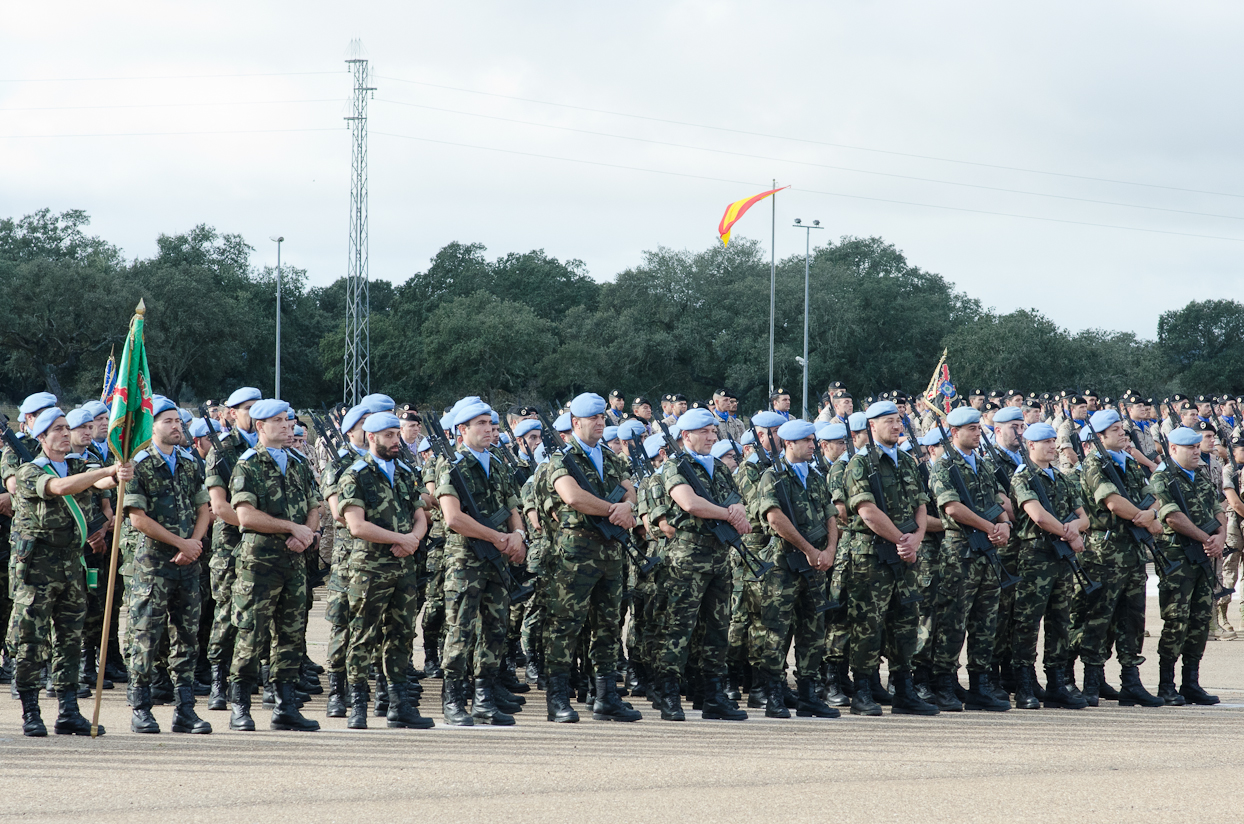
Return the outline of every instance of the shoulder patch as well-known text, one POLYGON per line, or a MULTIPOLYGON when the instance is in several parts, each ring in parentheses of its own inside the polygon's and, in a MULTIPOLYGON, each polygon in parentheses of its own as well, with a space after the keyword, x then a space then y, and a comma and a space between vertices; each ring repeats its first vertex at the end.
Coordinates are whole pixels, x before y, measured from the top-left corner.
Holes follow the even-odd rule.
POLYGON ((142 450, 134 456, 133 461, 134 464, 137 464, 148 458, 151 454, 149 450, 142 450))
POLYGON ((354 463, 350 466, 350 470, 356 471, 356 472, 361 470, 367 466, 367 461, 364 459, 360 459, 354 463))
POLYGON ((257 451, 253 448, 248 448, 239 458, 240 461, 244 461, 249 459, 257 454, 257 451))

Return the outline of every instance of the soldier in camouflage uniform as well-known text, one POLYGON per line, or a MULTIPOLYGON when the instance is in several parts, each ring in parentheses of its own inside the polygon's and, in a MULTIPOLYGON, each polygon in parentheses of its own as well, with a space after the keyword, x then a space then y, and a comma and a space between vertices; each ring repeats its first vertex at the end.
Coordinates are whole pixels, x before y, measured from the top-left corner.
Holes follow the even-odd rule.
POLYGON ((299 455, 286 449, 291 440, 292 425, 286 416, 290 406, 281 400, 263 399, 249 409, 258 434, 258 446, 240 455, 230 482, 231 502, 244 533, 236 558, 237 579, 234 588, 234 615, 237 632, 230 680, 231 730, 255 730, 250 713, 251 689, 258 682, 261 656, 270 652, 270 678, 275 683, 276 703, 271 722, 272 730, 319 730, 319 723, 302 717, 295 699, 295 685, 301 666, 301 638, 305 632, 306 566, 300 554, 313 545, 319 517, 318 498, 311 469, 299 455))
POLYGON ((169 637, 169 665, 176 689, 176 707, 172 724, 173 732, 209 734, 212 727, 195 714, 194 672, 198 657, 198 632, 201 611, 200 558, 203 540, 212 524, 208 494, 202 486, 198 466, 187 449, 181 447, 182 427, 177 408, 166 398, 154 397, 154 421, 150 448, 134 456, 134 477, 126 486, 122 509, 139 535, 130 588, 129 624, 133 627, 130 667, 133 714, 131 729, 137 733, 157 733, 161 730, 152 713, 151 685, 165 632, 169 637))
POLYGON ((664 437, 658 433, 644 439, 642 446, 655 471, 642 481, 637 491, 639 516, 642 520, 647 556, 656 560, 656 564, 648 575, 640 580, 635 590, 642 592, 642 614, 632 625, 635 630, 635 638, 629 642, 633 661, 637 656, 642 666, 639 673, 641 684, 655 709, 660 709, 658 698, 661 691, 657 678, 664 635, 664 625, 668 545, 675 532, 670 522, 670 510, 673 504, 666 491, 663 476, 663 468, 667 461, 664 437))
POLYGON ((509 605, 508 578, 493 562, 479 558, 468 542, 471 538, 490 543, 510 562, 519 563, 525 561, 524 532, 518 509, 520 502, 510 474, 491 465, 492 454, 487 450, 492 436, 491 408, 476 400, 460 406, 452 421, 462 442, 453 466, 442 458, 437 465, 437 492, 447 529, 445 585, 446 613, 443 659, 444 677, 442 702, 446 722, 454 726, 472 725, 475 721, 496 725, 513 725, 514 717, 498 709, 493 688, 506 647, 506 623, 509 605), (454 465, 484 518, 507 511, 505 522, 495 529, 467 514, 452 479, 454 465), (475 687, 471 713, 466 712, 472 656, 475 660, 475 687))
POLYGON ((24 736, 47 736, 38 705, 39 674, 45 661, 45 650, 51 649, 51 681, 60 703, 55 733, 90 735, 90 725, 78 711, 77 700, 82 628, 86 610, 86 591, 81 549, 86 542, 97 548, 103 544, 103 529, 88 535, 88 523, 97 517, 89 490, 114 488, 133 477, 131 464, 119 464, 88 471, 84 460, 70 454, 70 429, 63 413, 55 407, 42 410, 29 430, 42 447, 42 454, 32 463, 21 464, 12 479, 14 507, 14 538, 12 581, 14 605, 9 630, 15 661, 14 682, 22 704, 24 736))
POLYGON ((592 707, 594 720, 637 721, 643 716, 622 702, 617 692, 615 668, 620 657, 621 604, 625 577, 624 550, 619 542, 605 540, 588 516, 606 518, 613 524, 629 531, 634 525, 635 496, 625 460, 604 447, 600 440, 605 427, 605 400, 596 394, 583 393, 569 405, 574 436, 565 449, 550 456, 547 482, 553 486, 553 509, 557 524, 554 560, 549 572, 545 637, 545 663, 548 682, 547 705, 549 721, 575 722, 579 716, 569 704, 569 677, 576 639, 586 623, 590 639, 585 658, 590 658, 595 671, 595 701, 592 707), (586 489, 574 478, 568 465, 572 460, 589 485, 586 489), (605 499, 620 485, 626 492, 615 504, 605 499))
POLYGON ((1084 550, 1081 533, 1089 527, 1075 479, 1051 468, 1057 461, 1056 432, 1047 424, 1035 424, 1025 432, 1029 460, 1012 475, 1011 488, 1017 515, 1016 535, 1020 542, 1018 573, 1021 580, 1016 589, 1010 648, 1016 673, 1015 707, 1022 709, 1039 709, 1029 672, 1035 664, 1039 628, 1044 627, 1045 645, 1043 659, 1047 677, 1045 706, 1080 710, 1087 706, 1084 696, 1070 691, 1064 678, 1071 659, 1070 640, 1071 606, 1076 584, 1070 565, 1058 558, 1051 542, 1061 539, 1077 554, 1084 550), (1051 508, 1047 509, 1041 499, 1047 501, 1051 508))
POLYGON ((399 459, 400 423, 394 414, 383 412, 370 416, 362 425, 370 446, 368 454, 351 465, 338 480, 338 507, 354 539, 350 562, 351 577, 349 587, 350 626, 347 665, 351 706, 348 728, 367 729, 369 664, 378 652, 389 691, 387 726, 395 728, 425 729, 434 726, 432 719, 420 716, 411 699, 407 667, 414 638, 414 622, 418 612, 418 565, 414 556, 428 528, 417 472, 399 459))
MULTIPOLYGON (((994 465, 999 487, 1005 495, 1010 493, 1012 476, 1023 463, 1023 413, 1018 406, 1005 406, 993 416, 993 431, 991 437, 982 436, 982 445, 994 465)), ((1014 691, 1011 643, 1013 631, 1012 620, 1018 586, 1000 589, 998 615, 994 646, 991 683, 1005 691, 1014 691)), ((1020 558, 1020 539, 1013 532, 1006 545, 998 548, 999 561, 1010 575, 1017 575, 1020 558)), ((1015 501, 1010 500, 1011 511, 1015 512, 1015 501)), ((1013 399, 1018 396, 1013 395, 1005 396, 1013 399)))
MULTIPOLYGON (((1234 591, 1240 579, 1241 558, 1244 554, 1244 531, 1241 526, 1244 515, 1244 473, 1240 469, 1240 465, 1244 460, 1244 437, 1234 434, 1227 443, 1227 448, 1231 450, 1229 463, 1224 467, 1223 479, 1224 493, 1224 507, 1228 516, 1227 547, 1232 551, 1224 563, 1223 572, 1225 588, 1234 591)), ((1226 622, 1229 599, 1219 605, 1221 620, 1226 622)))
MULTIPOLYGON (((528 683, 543 688, 545 681, 544 658, 544 632, 546 589, 547 578, 545 564, 551 550, 551 536, 555 531, 554 524, 547 514, 547 508, 541 505, 547 491, 547 459, 536 462, 534 470, 524 483, 520 491, 520 500, 528 533, 527 569, 535 577, 533 581, 534 589, 520 632, 520 643, 527 659, 526 678, 528 683)), ((519 426, 527 431, 541 428, 538 422, 523 421, 519 426)))
MULTIPOLYGON (((435 482, 437 473, 436 462, 428 439, 424 438, 418 445, 422 462, 421 478, 426 495, 429 529, 425 545, 425 566, 427 578, 424 589, 424 604, 421 625, 424 654, 423 668, 426 678, 440 678, 444 674, 440 666, 445 609, 444 590, 444 549, 446 540, 443 517, 435 494, 435 482)), ((430 425, 438 425, 434 420, 430 425)))
POLYGON ((748 717, 725 696, 723 678, 726 672, 730 597, 732 588, 728 548, 712 532, 708 519, 725 521, 743 536, 752 530, 742 503, 719 506, 738 492, 727 466, 710 455, 717 436, 712 414, 703 408, 686 412, 679 420, 687 457, 667 464, 661 473, 665 487, 674 504, 669 511, 676 535, 669 545, 664 585, 666 590, 664 637, 659 663, 659 675, 662 682, 661 715, 664 720, 685 720, 680 701, 678 680, 687 663, 693 633, 701 620, 704 624, 702 647, 703 699, 702 714, 705 719, 743 720, 748 717), (712 500, 696 495, 685 473, 693 473, 712 500))
MULTIPOLYGON (((840 606, 826 613, 826 666, 825 699, 830 706, 845 707, 850 705, 850 698, 854 691, 851 681, 848 653, 850 634, 849 614, 843 588, 851 560, 850 545, 841 526, 839 548, 830 572, 829 598, 840 606)), ((821 429, 817 437, 823 441, 823 454, 830 463, 826 476, 826 488, 837 513, 839 524, 845 524, 848 514, 843 487, 843 479, 850 457, 847 451, 848 424, 834 422, 821 429)))
MULTIPOLYGON (((913 679, 917 693, 924 701, 934 703, 933 652, 938 628, 953 622, 952 613, 958 609, 958 603, 953 597, 950 587, 943 585, 943 581, 957 579, 961 574, 961 563, 956 553, 943 550, 944 527, 935 503, 931 501, 926 504, 926 531, 917 554, 916 571, 918 587, 922 598, 916 605, 919 621, 915 651, 913 655, 913 679)), ((932 430, 919 437, 918 442, 924 449, 927 460, 918 467, 922 484, 927 494, 931 466, 941 457, 943 450, 935 420, 932 430)))
MULTIPOLYGON (((88 610, 83 629, 82 686, 81 692, 94 687, 97 675, 98 645, 102 632, 107 590, 105 586, 110 556, 107 549, 110 545, 109 536, 115 516, 114 491, 93 491, 96 505, 104 514, 106 521, 105 546, 98 552, 87 548, 84 557, 88 570, 95 569, 96 587, 89 586, 92 573, 88 572, 88 610)), ((115 461, 106 443, 95 440, 98 435, 106 438, 108 410, 100 401, 92 401, 66 415, 71 424, 72 451, 86 459, 90 468, 106 466, 115 461)), ((113 661, 120 660, 115 637, 118 631, 120 599, 120 588, 114 581, 115 591, 112 620, 110 624, 109 658, 113 661)), ((115 666, 106 665, 103 689, 113 688, 111 676, 119 674, 115 666)))
POLYGON ((1158 519, 1163 523, 1163 534, 1159 541, 1162 553, 1169 560, 1183 560, 1181 566, 1159 582, 1159 597, 1163 626, 1159 646, 1161 680, 1158 695, 1168 704, 1216 704, 1219 698, 1206 693, 1199 684, 1199 665, 1206 644, 1216 581, 1207 575, 1203 567, 1189 561, 1183 548, 1188 541, 1200 542, 1210 560, 1221 558, 1226 540, 1226 519, 1210 478, 1199 469, 1201 434, 1180 426, 1170 432, 1168 460, 1151 476, 1150 483, 1158 503, 1158 519), (1182 684, 1177 695, 1174 689, 1174 664, 1182 657, 1182 684))
POLYGON ((939 708, 957 712, 961 707, 954 691, 960 654, 967 639, 969 687, 965 708, 1004 711, 1010 709, 1010 703, 993 690, 991 669, 998 609, 1000 571, 986 555, 969 546, 967 526, 986 533, 993 547, 1005 547, 1010 537, 1010 502, 999 488, 991 460, 974 452, 981 439, 980 414, 970 407, 961 407, 948 414, 951 450, 932 466, 929 488, 940 510, 944 527, 943 551, 959 558, 961 565, 957 578, 940 581, 959 606, 934 641, 935 700, 939 708), (952 465, 956 469, 973 501, 964 501, 953 483, 952 465), (983 511, 997 502, 1003 509, 992 522, 981 517, 972 505, 983 511))
POLYGON ((1088 400, 1082 396, 1070 396, 1067 400, 1070 410, 1070 418, 1064 418, 1056 427, 1059 456, 1059 470, 1065 473, 1073 472, 1080 460, 1077 446, 1080 442, 1079 438, 1080 430, 1086 423, 1089 415, 1088 400))

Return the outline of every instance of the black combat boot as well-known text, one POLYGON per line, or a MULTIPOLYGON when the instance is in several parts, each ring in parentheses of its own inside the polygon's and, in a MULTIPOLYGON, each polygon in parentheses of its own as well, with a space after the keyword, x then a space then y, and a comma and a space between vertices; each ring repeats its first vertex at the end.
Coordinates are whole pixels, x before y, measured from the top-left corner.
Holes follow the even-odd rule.
POLYGON ((1182 684, 1179 693, 1188 703, 1196 705, 1212 705, 1220 703, 1219 696, 1208 694, 1199 683, 1199 661, 1189 661, 1185 658, 1182 668, 1182 684))
POLYGON ((874 672, 867 672, 855 671, 854 676, 855 691, 851 701, 850 713, 854 715, 869 716, 882 716, 881 706, 873 700, 871 683, 874 672))
POLYGON ((784 680, 784 675, 767 676, 765 683, 766 696, 765 711, 765 717, 787 719, 791 717, 790 712, 785 703, 783 694, 784 680))
POLYGON ((510 726, 515 724, 514 716, 504 712, 497 706, 494 691, 494 676, 476 677, 474 684, 474 696, 471 715, 473 719, 480 723, 498 726, 510 726))
POLYGON ((434 648, 430 649, 425 646, 425 658, 423 670, 426 678, 443 678, 444 672, 440 665, 438 651, 434 648))
POLYGON ((1065 679, 1065 670, 1060 667, 1046 667, 1046 697, 1043 704, 1047 708, 1058 708, 1078 710, 1086 708, 1087 702, 1083 696, 1072 692, 1065 679))
MULTIPOLYGON (((530 685, 534 684, 538 686, 542 676, 541 668, 538 661, 537 657, 534 653, 528 656, 528 661, 525 671, 525 680, 530 685)), ((425 671, 427 666, 425 663, 425 671)))
POLYGON ((1027 667, 1019 667, 1012 670, 1015 678, 1015 685, 1014 700, 1016 708, 1030 710, 1040 709, 1041 705, 1034 693, 1032 682, 1027 667))
MULTIPOLYGON (((98 660, 99 650, 97 646, 89 646, 82 649, 81 653, 80 682, 90 688, 96 686, 98 675, 98 660)), ((102 689, 109 690, 116 688, 114 683, 105 676, 102 683, 102 689)))
POLYGON ((783 701, 788 710, 797 708, 798 702, 798 697, 794 690, 790 688, 785 671, 784 669, 779 680, 782 690, 783 701))
POLYGON ((211 690, 208 697, 207 708, 212 711, 227 709, 227 668, 222 664, 213 664, 211 668, 211 690))
POLYGON ((347 717, 348 711, 346 688, 346 673, 329 671, 328 676, 329 685, 326 708, 326 716, 332 718, 347 717))
POLYGON ((747 704, 749 708, 759 709, 766 708, 768 700, 768 692, 767 687, 768 681, 768 677, 760 672, 756 667, 752 668, 751 686, 748 693, 747 704))
POLYGON ((176 690, 176 702, 171 728, 174 733, 209 734, 213 731, 210 723, 200 718, 195 711, 195 694, 193 686, 178 686, 176 690))
MULTIPOLYGON (((58 716, 54 724, 54 732, 59 735, 91 735, 90 722, 82 716, 79 710, 77 690, 71 688, 58 692, 59 711, 58 716)), ((102 725, 99 733, 102 734, 102 725)))
POLYGON ((934 674, 934 684, 933 703, 942 712, 959 712, 963 710, 963 704, 957 696, 955 688, 958 684, 957 674, 953 672, 934 674))
POLYGON ((502 667, 496 682, 497 685, 503 688, 513 695, 517 696, 530 691, 530 686, 518 680, 515 671, 517 666, 511 667, 512 660, 502 667))
POLYGON ((748 718, 746 711, 740 709, 725 695, 723 679, 719 676, 706 676, 702 678, 703 692, 702 718, 706 720, 717 720, 742 721, 748 718))
POLYGON ((612 672, 606 674, 596 673, 596 698, 592 708, 593 720, 630 722, 642 720, 642 713, 634 709, 626 702, 622 701, 617 689, 616 673, 612 672))
POLYGON ((234 680, 229 684, 231 717, 229 726, 231 730, 242 731, 255 731, 255 725, 251 713, 251 699, 253 683, 243 680, 234 680))
MULTIPOLYGON (((1121 687, 1119 693, 1119 706, 1124 707, 1136 706, 1153 707, 1159 707, 1167 703, 1163 698, 1151 695, 1143 686, 1140 680, 1138 666, 1121 667, 1121 687)), ((1171 666, 1171 683, 1173 689, 1173 660, 1171 666)), ((1176 696, 1179 700, 1182 704, 1182 697, 1176 696)))
POLYGON ((175 699, 175 689, 167 669, 157 668, 151 686, 151 697, 153 705, 163 705, 172 703, 175 699))
POLYGON ((1017 676, 1016 669, 1013 665, 1012 660, 1008 659, 995 662, 994 669, 996 683, 1009 694, 1015 693, 1017 687, 1017 676))
MULTIPOLYGON (((194 672, 192 688, 195 695, 209 696, 211 692, 212 677, 211 672, 211 666, 204 656, 198 661, 194 672)), ((179 700, 176 695, 175 693, 175 700, 179 700)))
POLYGON ((494 680, 492 683, 492 691, 493 699, 497 707, 501 712, 513 715, 522 711, 523 706, 525 699, 520 696, 516 696, 511 693, 494 680))
POLYGON ((875 702, 880 705, 890 705, 892 700, 892 694, 888 688, 882 684, 879 669, 873 671, 873 673, 870 683, 870 688, 872 697, 875 702))
POLYGON ((261 667, 261 681, 263 685, 261 704, 262 709, 274 709, 277 701, 274 685, 270 677, 270 668, 268 664, 263 664, 261 667))
POLYGON ((923 667, 919 667, 913 671, 913 682, 915 693, 924 703, 935 704, 933 689, 933 677, 930 669, 923 667))
POLYGON ((39 688, 27 690, 22 690, 18 693, 21 701, 23 714, 23 735, 29 737, 46 737, 47 731, 42 719, 39 704, 39 688))
POLYGON ((383 672, 379 672, 376 676, 376 693, 375 704, 373 712, 376 717, 387 717, 388 710, 390 701, 387 686, 387 679, 383 672))
POLYGON ((295 696, 295 683, 291 681, 278 681, 275 686, 277 702, 270 721, 270 729, 275 730, 302 731, 315 731, 321 729, 318 721, 307 718, 301 714, 295 696))
POLYGON ((840 711, 826 704, 817 693, 817 683, 812 677, 798 677, 797 682, 797 693, 799 701, 796 710, 796 715, 800 717, 835 718, 840 717, 840 711))
POLYGON ((110 643, 107 656, 105 660, 105 677, 110 680, 116 683, 128 682, 128 674, 121 654, 115 643, 110 643))
POLYGON ((1104 665, 1092 665, 1085 663, 1084 668, 1084 686, 1082 690, 1082 694, 1088 707, 1098 707, 1101 699, 1100 691, 1104 681, 1104 665))
POLYGON ((630 666, 628 685, 632 696, 637 697, 647 697, 649 686, 649 680, 646 666, 640 661, 633 660, 630 666))
POLYGON ((1159 663, 1160 677, 1157 695, 1167 706, 1183 706, 1188 702, 1176 687, 1174 672, 1175 662, 1170 659, 1162 658, 1159 663))
POLYGON ((1120 692, 1107 682, 1104 678, 1104 676, 1098 691, 1100 699, 1118 701, 1120 696, 1120 692))
POLYGON ((991 693, 998 700, 1009 702, 1011 697, 1010 692, 1001 686, 1001 671, 999 665, 995 664, 992 666, 990 679, 991 693))
POLYGON ((728 665, 725 690, 727 697, 737 702, 742 699, 741 683, 743 679, 742 672, 742 666, 737 663, 728 665))
POLYGON ((993 696, 992 686, 990 682, 990 674, 986 672, 976 673, 969 672, 969 687, 964 705, 965 710, 979 710, 999 712, 1011 710, 1010 700, 1002 701, 993 696))
POLYGON ((662 680, 662 687, 659 693, 659 708, 662 720, 673 721, 685 721, 685 714, 682 708, 679 681, 677 675, 669 675, 662 680))
POLYGON ((850 706, 850 700, 844 692, 840 680, 839 668, 834 662, 830 662, 827 668, 825 687, 825 703, 832 707, 846 707, 850 706))
POLYGON ((1033 691, 1036 698, 1041 701, 1045 701, 1045 690, 1037 679, 1035 664, 1028 666, 1030 680, 1033 686, 1033 691))
POLYGON ((893 671, 892 676, 895 687, 895 691, 892 701, 891 714, 900 714, 926 716, 934 716, 939 714, 939 710, 935 704, 923 701, 917 694, 914 685, 911 671, 893 671))
POLYGON ((368 729, 367 721, 370 697, 368 681, 360 681, 349 686, 349 716, 347 722, 347 729, 368 729))
POLYGON ((324 693, 324 689, 317 674, 307 667, 305 661, 299 668, 298 690, 309 695, 319 695, 324 693))
POLYGON ((548 688, 546 694, 547 717, 549 721, 560 723, 574 723, 579 721, 579 714, 571 706, 569 697, 570 693, 569 678, 568 674, 563 673, 559 675, 548 676, 548 688))
POLYGON ((391 728, 420 729, 427 729, 435 727, 434 719, 422 717, 410 699, 408 682, 390 684, 390 706, 387 717, 387 726, 391 728))
POLYGON ((133 733, 160 733, 160 728, 151 711, 153 705, 152 690, 149 685, 134 684, 132 688, 133 704, 131 727, 133 733))
POLYGON ((464 682, 455 678, 449 673, 445 673, 442 685, 442 703, 443 715, 446 723, 453 726, 472 726, 474 722, 466 707, 466 690, 464 682))

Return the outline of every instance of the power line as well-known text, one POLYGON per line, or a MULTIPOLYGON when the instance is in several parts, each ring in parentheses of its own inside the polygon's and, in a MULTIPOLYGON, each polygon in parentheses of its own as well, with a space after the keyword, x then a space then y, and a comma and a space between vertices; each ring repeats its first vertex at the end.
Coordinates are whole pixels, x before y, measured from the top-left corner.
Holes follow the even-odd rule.
POLYGON ((330 74, 339 75, 341 71, 310 71, 308 72, 280 72, 190 75, 174 75, 154 76, 150 75, 136 76, 90 77, 66 78, 0 78, 0 83, 37 83, 60 82, 117 81, 150 80, 233 78, 258 77, 324 75, 330 74))
POLYGON ((75 106, 31 107, 2 107, 0 111, 42 111, 127 109, 148 108, 183 107, 204 107, 246 105, 294 104, 328 102, 346 102, 345 98, 324 98, 320 99, 286 100, 252 101, 240 101, 197 103, 165 103, 75 106))
POLYGON ((409 107, 582 134, 605 137, 670 147, 721 154, 752 159, 781 162, 817 168, 984 190, 1111 206, 1244 221, 1244 216, 1210 213, 1054 194, 892 173, 720 149, 651 139, 484 114, 381 98, 380 102, 409 107))
POLYGON ((852 150, 978 167, 1114 184, 1237 198, 1244 198, 1244 194, 1204 190, 1059 172, 888 150, 795 137, 635 114, 555 102, 412 80, 397 77, 376 75, 382 79, 445 90, 531 103, 607 115, 696 128, 852 150))
POLYGON ((166 132, 93 133, 34 134, 24 135, 0 135, 0 139, 51 138, 111 137, 156 136, 184 136, 207 135, 250 134, 312 132, 342 132, 342 128, 296 128, 292 129, 225 130, 166 132))

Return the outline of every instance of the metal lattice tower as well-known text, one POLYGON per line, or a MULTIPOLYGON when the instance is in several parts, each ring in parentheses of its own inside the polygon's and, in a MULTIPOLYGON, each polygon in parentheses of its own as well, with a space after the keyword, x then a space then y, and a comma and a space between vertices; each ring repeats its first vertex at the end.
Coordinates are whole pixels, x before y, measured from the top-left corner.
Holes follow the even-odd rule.
POLYGON ((367 96, 376 89, 368 85, 369 75, 368 60, 358 57, 362 52, 361 42, 356 40, 351 43, 351 59, 346 60, 354 79, 352 115, 345 118, 350 124, 352 135, 352 161, 349 253, 346 292, 346 328, 343 382, 343 402, 353 406, 370 392, 369 352, 370 348, 369 315, 367 126, 367 96))

